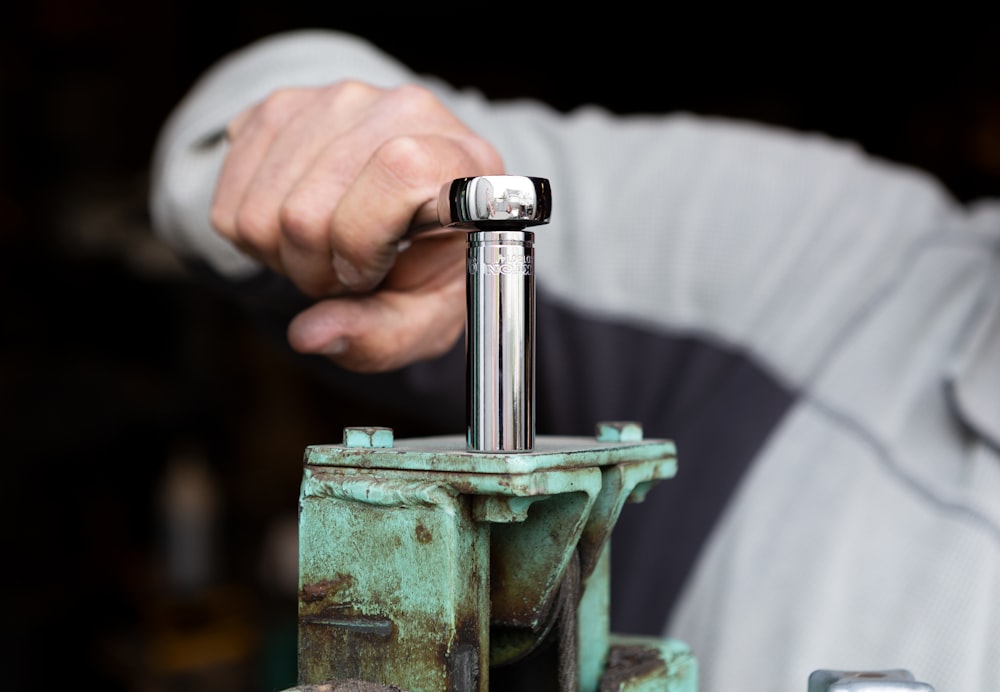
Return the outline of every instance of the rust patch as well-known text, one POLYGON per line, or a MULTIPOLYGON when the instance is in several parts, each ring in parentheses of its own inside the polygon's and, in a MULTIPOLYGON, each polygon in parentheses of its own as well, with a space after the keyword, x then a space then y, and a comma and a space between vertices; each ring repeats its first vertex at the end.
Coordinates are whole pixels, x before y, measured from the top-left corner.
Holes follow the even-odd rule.
POLYGON ((389 681, 405 690, 440 690, 444 692, 467 692, 478 689, 485 662, 475 612, 461 612, 456 620, 443 619, 436 614, 406 613, 406 627, 401 628, 367 608, 362 615, 354 605, 320 609, 314 604, 315 613, 299 612, 299 633, 298 668, 300 681, 315 684, 330 680, 389 681))
POLYGON ((599 692, 617 692, 626 683, 637 678, 645 678, 658 671, 666 671, 666 666, 657 649, 638 645, 613 646, 609 651, 607 664, 599 685, 599 692))
POLYGON ((323 580, 310 584, 306 584, 302 587, 301 592, 300 600, 305 603, 313 603, 325 599, 329 593, 336 593, 352 587, 355 581, 352 575, 345 573, 338 573, 331 579, 323 580))
POLYGON ((417 541, 422 544, 429 544, 433 539, 433 534, 423 523, 418 521, 415 531, 417 541))

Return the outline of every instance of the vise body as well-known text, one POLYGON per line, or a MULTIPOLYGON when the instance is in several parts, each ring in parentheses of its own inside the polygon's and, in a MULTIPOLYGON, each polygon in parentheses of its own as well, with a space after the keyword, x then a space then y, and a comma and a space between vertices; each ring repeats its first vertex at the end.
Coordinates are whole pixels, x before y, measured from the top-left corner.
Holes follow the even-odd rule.
POLYGON ((548 662, 531 670, 547 682, 543 689, 697 692, 697 665, 689 649, 678 641, 612 635, 609 631, 609 534, 626 500, 640 501, 651 484, 676 473, 675 447, 669 440, 642 440, 639 425, 599 424, 596 439, 541 437, 532 451, 514 454, 471 452, 462 437, 430 437, 395 441, 386 428, 347 428, 343 444, 308 447, 300 503, 299 684, 336 680, 361 680, 413 690, 488 690, 505 668, 533 658, 548 662))

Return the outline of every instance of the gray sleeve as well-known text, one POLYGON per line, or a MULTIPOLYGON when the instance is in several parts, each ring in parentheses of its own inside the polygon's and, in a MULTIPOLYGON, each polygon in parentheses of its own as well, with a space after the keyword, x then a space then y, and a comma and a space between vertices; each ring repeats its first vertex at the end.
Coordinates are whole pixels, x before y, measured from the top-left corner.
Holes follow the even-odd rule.
POLYGON ((154 163, 152 211, 157 231, 178 250, 204 258, 217 272, 238 279, 254 272, 256 265, 214 234, 208 224, 208 209, 225 142, 213 137, 235 113, 278 87, 326 83, 343 78, 360 78, 386 87, 416 79, 435 91, 456 114, 499 149, 509 173, 550 178, 554 198, 551 224, 537 229, 536 248, 539 286, 566 306, 597 318, 701 335, 750 351, 792 383, 806 378, 846 324, 878 290, 913 243, 946 224, 953 204, 938 183, 922 173, 871 158, 857 146, 819 135, 687 114, 620 116, 592 106, 564 114, 535 101, 489 102, 481 93, 420 76, 361 39, 330 31, 304 31, 274 36, 233 54, 205 75, 164 127, 154 163))
POLYGON ((683 114, 623 117, 590 107, 560 116, 538 107, 511 105, 482 116, 478 128, 499 145, 509 169, 551 178, 554 199, 551 225, 536 232, 537 282, 564 305, 594 318, 705 338, 749 353, 792 386, 808 378, 850 324, 894 277, 916 246, 955 227, 960 210, 939 182, 920 171, 871 157, 858 146, 815 133, 800 133, 757 124, 683 114))
POLYGON ((203 261, 221 275, 235 279, 247 278, 257 271, 258 265, 214 232, 209 222, 209 211, 217 176, 226 151, 226 143, 223 136, 226 125, 236 114, 280 88, 324 85, 345 78, 361 78, 382 86, 394 86, 414 77, 407 69, 361 40, 350 35, 320 30, 300 30, 276 35, 263 39, 227 56, 203 75, 169 116, 157 140, 151 168, 150 208, 155 232, 182 255, 203 261))

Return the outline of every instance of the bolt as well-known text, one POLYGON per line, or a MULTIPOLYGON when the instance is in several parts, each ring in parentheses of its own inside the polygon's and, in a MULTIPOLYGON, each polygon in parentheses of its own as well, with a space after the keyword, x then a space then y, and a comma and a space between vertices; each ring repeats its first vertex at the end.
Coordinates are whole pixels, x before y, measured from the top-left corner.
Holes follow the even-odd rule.
POLYGON ((643 440, 643 431, 642 426, 639 422, 623 421, 603 421, 596 424, 596 439, 600 442, 636 442, 643 440))
POLYGON ((354 426, 344 428, 343 442, 344 446, 354 448, 392 448, 394 440, 393 429, 386 427, 366 427, 354 426))

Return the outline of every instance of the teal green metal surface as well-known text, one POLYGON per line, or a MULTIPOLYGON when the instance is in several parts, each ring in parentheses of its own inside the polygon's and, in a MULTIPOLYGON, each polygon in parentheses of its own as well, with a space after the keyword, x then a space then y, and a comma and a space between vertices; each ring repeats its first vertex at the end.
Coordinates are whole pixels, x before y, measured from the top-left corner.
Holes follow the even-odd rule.
POLYGON ((667 638, 663 639, 612 634, 610 642, 610 652, 608 665, 600 692, 698 692, 698 674, 697 661, 687 645, 682 642, 667 638))
POLYGON ((610 533, 626 501, 641 501, 650 485, 676 474, 675 448, 670 440, 642 440, 641 427, 631 423, 599 424, 595 438, 540 437, 532 451, 512 453, 468 452, 465 438, 448 436, 395 440, 388 428, 348 428, 342 444, 308 447, 300 496, 299 556, 299 686, 357 679, 411 691, 489 690, 490 668, 516 664, 541 645, 558 638, 560 647, 575 645, 572 665, 560 670, 561 679, 573 678, 582 692, 615 690, 695 692, 698 667, 680 643, 658 640, 618 639, 608 631, 608 554, 610 533), (643 662, 631 675, 627 664, 635 659, 643 662))

